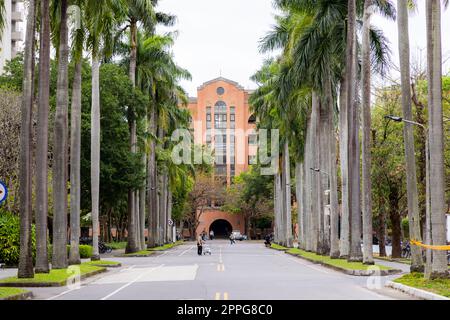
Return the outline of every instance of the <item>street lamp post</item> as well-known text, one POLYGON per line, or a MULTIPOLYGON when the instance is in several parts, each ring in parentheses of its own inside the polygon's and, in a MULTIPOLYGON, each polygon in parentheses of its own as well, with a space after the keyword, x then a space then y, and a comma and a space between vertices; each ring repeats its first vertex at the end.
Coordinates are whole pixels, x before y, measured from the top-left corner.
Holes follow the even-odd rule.
MULTIPOLYGON (((384 117, 391 120, 395 122, 405 122, 403 123, 419 126, 424 129, 425 133, 426 165, 426 222, 425 220, 426 228, 426 243, 431 246, 431 224, 430 201, 430 161, 429 154, 430 156, 429 147, 429 137, 428 128, 422 124, 417 122, 405 119, 397 116, 388 115, 384 117)), ((432 254, 431 249, 427 248, 426 250, 426 254, 425 275, 428 276, 431 272, 431 264, 432 254)))

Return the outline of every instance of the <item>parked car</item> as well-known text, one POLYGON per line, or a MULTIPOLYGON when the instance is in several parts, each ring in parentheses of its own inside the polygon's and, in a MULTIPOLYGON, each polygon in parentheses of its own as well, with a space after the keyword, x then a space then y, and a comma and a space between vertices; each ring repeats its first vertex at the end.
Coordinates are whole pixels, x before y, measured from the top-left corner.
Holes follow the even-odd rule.
POLYGON ((235 240, 240 240, 238 241, 247 240, 247 236, 245 235, 243 235, 239 232, 241 231, 233 231, 232 233, 234 237, 235 240))

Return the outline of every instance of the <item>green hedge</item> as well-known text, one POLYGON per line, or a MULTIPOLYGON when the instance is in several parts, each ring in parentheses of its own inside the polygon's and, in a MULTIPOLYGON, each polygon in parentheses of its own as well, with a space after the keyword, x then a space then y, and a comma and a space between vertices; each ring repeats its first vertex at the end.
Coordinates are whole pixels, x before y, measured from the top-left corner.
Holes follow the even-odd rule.
MULTIPOLYGON (((20 244, 20 222, 19 217, 12 214, 6 211, 0 209, 0 261, 4 263, 9 266, 14 266, 18 265, 19 260, 20 244)), ((33 261, 35 258, 35 252, 36 248, 35 237, 35 227, 36 226, 32 225, 32 243, 33 261)))
MULTIPOLYGON (((0 209, 0 261, 9 266, 17 266, 19 262, 20 242, 20 222, 19 217, 8 212, 0 209)), ((80 258, 90 258, 92 255, 93 247, 89 245, 80 245, 80 258)), ((33 261, 35 261, 36 250, 35 233, 35 226, 32 224, 32 245, 33 261)), ((52 247, 49 243, 48 248, 48 255, 51 262, 52 251, 52 247)), ((67 245, 68 254, 71 246, 67 245)))

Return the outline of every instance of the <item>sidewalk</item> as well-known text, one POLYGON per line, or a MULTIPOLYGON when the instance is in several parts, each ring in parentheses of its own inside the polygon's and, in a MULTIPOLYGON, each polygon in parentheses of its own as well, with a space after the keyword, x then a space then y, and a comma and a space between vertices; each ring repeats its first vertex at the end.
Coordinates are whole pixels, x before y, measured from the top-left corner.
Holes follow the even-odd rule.
POLYGON ((7 277, 17 276, 18 270, 17 268, 0 268, 0 279, 9 278, 7 277))
POLYGON ((378 264, 390 267, 401 270, 404 273, 409 273, 410 271, 410 265, 402 263, 397 262, 393 262, 375 258, 374 259, 376 262, 378 264))

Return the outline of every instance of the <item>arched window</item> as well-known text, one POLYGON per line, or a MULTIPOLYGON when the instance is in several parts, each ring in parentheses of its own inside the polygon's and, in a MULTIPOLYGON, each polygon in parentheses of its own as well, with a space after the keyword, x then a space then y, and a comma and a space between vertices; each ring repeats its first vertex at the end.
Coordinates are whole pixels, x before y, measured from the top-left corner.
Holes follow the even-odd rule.
POLYGON ((215 105, 214 110, 214 114, 215 128, 218 129, 226 129, 227 127, 227 106, 225 102, 223 101, 218 101, 215 105))
POLYGON ((256 119, 255 115, 251 115, 248 120, 248 123, 251 124, 252 124, 256 123, 256 119))

